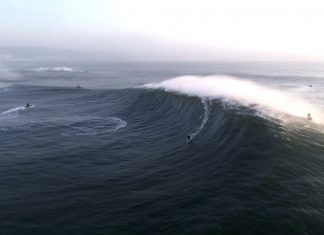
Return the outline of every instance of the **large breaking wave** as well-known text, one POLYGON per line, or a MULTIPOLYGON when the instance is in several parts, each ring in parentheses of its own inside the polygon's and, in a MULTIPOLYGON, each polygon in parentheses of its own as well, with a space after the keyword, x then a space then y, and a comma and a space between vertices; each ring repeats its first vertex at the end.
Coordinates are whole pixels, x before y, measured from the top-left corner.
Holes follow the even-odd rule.
MULTIPOLYGON (((243 80, 228 76, 218 76, 198 77, 200 76, 186 76, 178 77, 157 83, 152 83, 144 85, 144 87, 162 89, 166 91, 175 92, 191 96, 197 96, 203 98, 219 98, 231 103, 236 102, 246 106, 257 105, 257 108, 265 114, 271 115, 275 115, 279 113, 288 114, 288 115, 305 119, 308 113, 312 114, 313 121, 320 124, 324 124, 323 114, 318 107, 299 97, 295 97, 285 92, 259 85, 251 81, 243 80)), ((287 120, 289 117, 280 116, 280 118, 287 120)))
MULTIPOLYGON (((314 108, 311 112, 317 121, 316 111, 321 111, 302 99, 294 99, 291 95, 249 82, 227 77, 182 77, 144 86, 152 89, 95 90, 34 86, 13 86, 6 92, 0 92, 0 97, 4 102, 8 97, 18 97, 10 100, 1 109, 0 128, 3 165, 3 177, 18 172, 23 172, 5 185, 11 187, 9 193, 16 192, 16 183, 23 179, 29 180, 20 191, 20 200, 4 198, 3 205, 15 206, 19 213, 12 213, 12 218, 26 211, 38 214, 39 208, 30 208, 29 198, 43 202, 47 211, 61 211, 53 197, 69 202, 66 207, 76 215, 95 207, 93 214, 106 215, 104 221, 108 221, 108 234, 122 234, 125 229, 125 221, 129 224, 143 224, 141 229, 130 230, 129 234, 146 234, 148 227, 159 227, 162 221, 169 221, 166 227, 162 227, 156 232, 165 231, 169 234, 179 234, 179 224, 184 231, 194 231, 196 225, 207 227, 212 223, 218 225, 208 231, 212 234, 251 234, 261 234, 265 228, 275 234, 289 230, 293 234, 302 234, 306 227, 310 234, 320 234, 323 229, 322 217, 324 166, 324 142, 323 134, 311 128, 296 128, 260 116, 258 112, 284 113, 288 116, 296 115, 306 122, 303 112, 292 112, 299 109, 314 108), (27 112, 8 108, 20 105, 26 99, 37 106, 27 112), (91 205, 76 201, 74 195, 88 196, 82 193, 90 190, 91 205), (44 191, 35 198, 33 190, 28 190, 33 184, 44 191), (185 143, 187 133, 196 138, 190 146, 185 143), (58 175, 65 177, 54 186, 58 175), (289 105, 296 107, 290 110, 289 105), (284 103, 292 100, 291 104, 284 103)), ((71 219, 67 213, 57 215, 49 212, 54 216, 48 219, 49 223, 59 217, 65 222, 71 219)), ((100 228, 103 220, 97 219, 100 228)), ((202 234, 201 229, 192 234, 202 234)), ((0 224, 5 224, 9 220, 2 220, 0 224)), ((39 213, 40 220, 45 216, 39 213)), ((19 224, 20 217, 15 220, 19 224)))

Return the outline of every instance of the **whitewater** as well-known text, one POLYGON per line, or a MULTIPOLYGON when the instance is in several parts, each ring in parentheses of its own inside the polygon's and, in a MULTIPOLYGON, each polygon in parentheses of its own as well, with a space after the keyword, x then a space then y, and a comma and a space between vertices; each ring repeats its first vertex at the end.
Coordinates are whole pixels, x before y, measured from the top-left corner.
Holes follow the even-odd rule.
MULTIPOLYGON (((266 114, 273 115, 273 112, 278 112, 301 118, 306 119, 308 113, 311 114, 314 122, 320 124, 324 124, 323 113, 319 107, 299 97, 294 96, 286 92, 271 88, 259 85, 256 83, 248 80, 244 80, 229 76, 217 75, 204 77, 198 76, 183 76, 170 79, 157 83, 150 83, 143 86, 147 88, 158 88, 170 92, 175 92, 191 96, 197 96, 203 98, 218 98, 226 100, 228 102, 234 101, 246 106, 253 105, 259 105, 258 108, 266 114), (272 112, 269 112, 269 108, 272 112)), ((287 117, 281 117, 288 121, 287 117)))

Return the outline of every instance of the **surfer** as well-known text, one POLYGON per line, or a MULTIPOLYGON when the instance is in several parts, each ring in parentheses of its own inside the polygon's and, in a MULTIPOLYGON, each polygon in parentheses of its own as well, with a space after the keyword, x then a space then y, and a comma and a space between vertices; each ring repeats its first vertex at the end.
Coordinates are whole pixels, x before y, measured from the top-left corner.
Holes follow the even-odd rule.
POLYGON ((190 135, 188 135, 187 138, 187 143, 188 143, 192 140, 190 135))
POLYGON ((312 119, 311 114, 309 112, 307 115, 307 119, 311 121, 312 119))
POLYGON ((32 105, 30 103, 26 103, 25 108, 30 108, 32 105))

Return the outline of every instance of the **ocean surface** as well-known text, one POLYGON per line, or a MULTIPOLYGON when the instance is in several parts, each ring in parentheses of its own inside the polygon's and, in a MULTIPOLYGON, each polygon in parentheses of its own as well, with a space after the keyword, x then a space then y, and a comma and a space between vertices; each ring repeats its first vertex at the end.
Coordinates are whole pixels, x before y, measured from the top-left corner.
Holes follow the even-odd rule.
POLYGON ((8 61, 0 62, 0 234, 180 234, 324 234, 324 64, 312 63, 104 63, 66 61, 44 61, 36 60, 8 61), (24 107, 27 102, 33 105, 28 108, 24 107), (188 134, 192 141, 187 143, 188 134), (308 113, 312 120, 307 119, 308 113))

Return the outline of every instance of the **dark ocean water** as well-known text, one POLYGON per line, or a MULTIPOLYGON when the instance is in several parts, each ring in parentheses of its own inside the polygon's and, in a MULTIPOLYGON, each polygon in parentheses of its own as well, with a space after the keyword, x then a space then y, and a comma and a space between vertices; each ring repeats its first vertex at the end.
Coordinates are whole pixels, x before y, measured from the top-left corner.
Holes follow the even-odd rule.
POLYGON ((103 64, 37 61, 6 61, 0 71, 0 234, 278 234, 324 234, 324 148, 323 107, 324 65, 319 64, 263 63, 137 63, 103 64), (187 134, 194 138, 191 143, 186 144, 187 134), (309 111, 312 115, 312 121, 305 119, 309 111), (31 108, 23 108, 26 102, 33 104, 31 108), (193 75, 189 77, 171 79, 182 75, 193 75))

